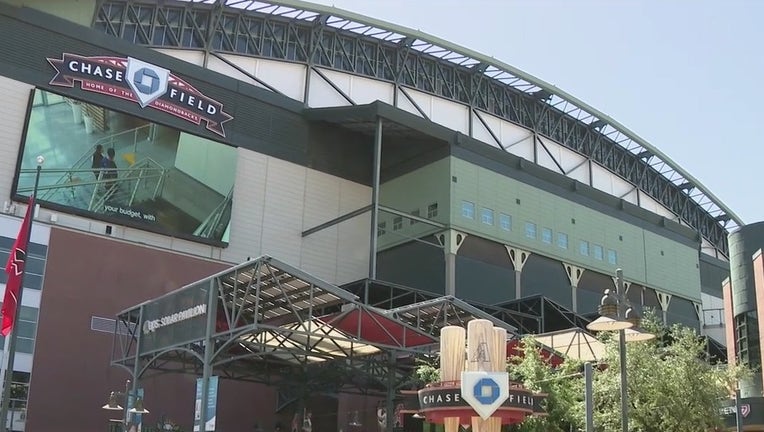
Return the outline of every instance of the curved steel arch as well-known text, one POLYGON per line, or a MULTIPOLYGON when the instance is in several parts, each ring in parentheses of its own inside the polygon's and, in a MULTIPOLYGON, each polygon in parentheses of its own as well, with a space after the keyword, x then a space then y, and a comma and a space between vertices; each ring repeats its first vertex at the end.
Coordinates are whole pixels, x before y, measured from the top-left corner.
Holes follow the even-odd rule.
POLYGON ((573 96, 554 86, 500 61, 425 33, 332 7, 313 4, 298 0, 189 0, 143 3, 138 0, 105 0, 100 3, 93 21, 94 28, 141 45, 200 49, 209 54, 223 52, 290 61, 367 76, 412 88, 467 105, 471 111, 492 114, 546 136, 604 166, 659 202, 696 230, 726 256, 728 233, 744 223, 741 219, 695 178, 659 150, 618 122, 573 96))

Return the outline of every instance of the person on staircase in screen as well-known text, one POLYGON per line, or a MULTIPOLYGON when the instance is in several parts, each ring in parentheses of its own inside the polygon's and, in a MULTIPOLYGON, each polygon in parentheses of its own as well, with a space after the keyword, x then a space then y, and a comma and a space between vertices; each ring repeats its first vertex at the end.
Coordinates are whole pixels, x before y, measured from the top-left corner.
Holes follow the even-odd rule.
POLYGON ((92 156, 92 160, 91 167, 95 176, 96 180, 98 180, 100 175, 103 162, 104 158, 103 153, 103 147, 100 143, 96 147, 94 152, 92 156))
POLYGON ((118 176, 117 167, 115 160, 115 152, 114 148, 109 148, 107 151, 107 157, 103 159, 102 165, 103 171, 102 177, 105 181, 105 186, 107 193, 113 190, 116 192, 117 183, 116 182, 118 176))

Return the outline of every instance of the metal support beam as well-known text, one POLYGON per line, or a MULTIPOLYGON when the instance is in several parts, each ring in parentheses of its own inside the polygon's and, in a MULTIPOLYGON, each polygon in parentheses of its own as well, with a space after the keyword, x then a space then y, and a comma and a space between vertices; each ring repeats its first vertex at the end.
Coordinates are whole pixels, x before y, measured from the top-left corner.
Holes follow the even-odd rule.
POLYGON ((443 224, 424 217, 414 215, 389 207, 383 205, 379 205, 378 209, 384 212, 403 217, 405 219, 433 226, 438 228, 445 229, 447 224, 443 224))
POLYGON ((336 218, 318 225, 302 232, 302 237, 305 237, 345 221, 351 219, 368 211, 373 207, 369 205, 349 212, 336 218))
POLYGON ((383 130, 383 122, 381 117, 377 117, 374 139, 374 152, 372 172, 373 173, 372 184, 371 214, 369 262, 369 279, 376 279, 376 260, 378 239, 377 232, 379 205, 379 193, 381 166, 382 136, 383 130))

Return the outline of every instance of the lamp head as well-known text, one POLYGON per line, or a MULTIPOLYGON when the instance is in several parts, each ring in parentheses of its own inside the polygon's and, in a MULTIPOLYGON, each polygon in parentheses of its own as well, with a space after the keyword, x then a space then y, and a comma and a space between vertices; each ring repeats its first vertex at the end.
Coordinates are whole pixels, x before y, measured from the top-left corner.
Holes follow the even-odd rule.
POLYGON ((610 289, 606 289, 598 307, 598 311, 600 315, 609 318, 616 319, 618 314, 618 301, 616 295, 610 289))
POLYGON ((137 397, 133 406, 134 407, 129 410, 130 413, 139 414, 148 414, 149 412, 148 410, 144 408, 143 403, 142 397, 138 397, 138 399, 137 397))
POLYGON ((641 322, 641 317, 637 311, 630 306, 626 309, 625 316, 626 321, 630 322, 632 323, 634 328, 639 327, 639 326, 641 322))
POLYGON ((122 410, 123 408, 118 404, 117 400, 117 396, 115 392, 111 392, 108 399, 107 404, 103 405, 102 408, 108 410, 122 410))
POLYGON ((612 290, 608 289, 605 291, 598 308, 599 313, 601 316, 594 321, 588 324, 586 328, 591 331, 615 331, 630 328, 634 324, 618 318, 618 311, 619 305, 617 296, 612 290))
POLYGON ((39 154, 36 158, 36 164, 42 166, 45 160, 44 156, 40 155, 39 154))
POLYGON ((626 329, 624 333, 625 341, 626 343, 635 342, 642 342, 654 339, 656 338, 656 335, 651 333, 640 330, 640 329, 633 328, 631 329, 626 329))
POLYGON ((359 418, 359 414, 358 411, 353 411, 351 414, 351 418, 349 424, 349 426, 354 427, 361 427, 362 425, 359 418))
POLYGON ((632 323, 632 328, 627 330, 624 335, 626 342, 639 342, 651 340, 657 336, 640 328, 641 318, 638 312, 630 306, 626 311, 625 315, 626 321, 632 323))

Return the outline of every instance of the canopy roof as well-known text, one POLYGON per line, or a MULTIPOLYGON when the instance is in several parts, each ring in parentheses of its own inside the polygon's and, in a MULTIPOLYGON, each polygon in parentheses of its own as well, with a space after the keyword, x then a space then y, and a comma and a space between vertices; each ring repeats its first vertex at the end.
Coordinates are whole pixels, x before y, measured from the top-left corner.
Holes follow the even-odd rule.
MULTIPOLYGON (((444 297, 390 310, 386 310, 363 304, 355 295, 269 256, 262 256, 123 311, 119 315, 112 363, 137 371, 138 378, 146 372, 197 372, 206 360, 227 377, 269 382, 273 375, 290 376, 296 368, 303 371, 331 360, 343 360, 346 369, 368 374, 380 363, 397 357, 437 350, 440 330, 444 325, 464 325, 472 319, 488 319, 515 335, 515 328, 468 304, 452 297, 444 297), (191 316, 187 312, 197 304, 207 298, 207 313, 191 316), (147 323, 168 318, 175 320, 148 332, 147 323), (204 359, 204 345, 209 342, 216 348, 212 359, 204 359)), ((400 371, 400 379, 409 374, 400 371)))
POLYGON ((573 328, 569 329, 545 333, 533 336, 534 340, 543 345, 550 348, 565 357, 585 361, 599 362, 604 357, 606 348, 605 345, 594 336, 579 328, 573 328))

